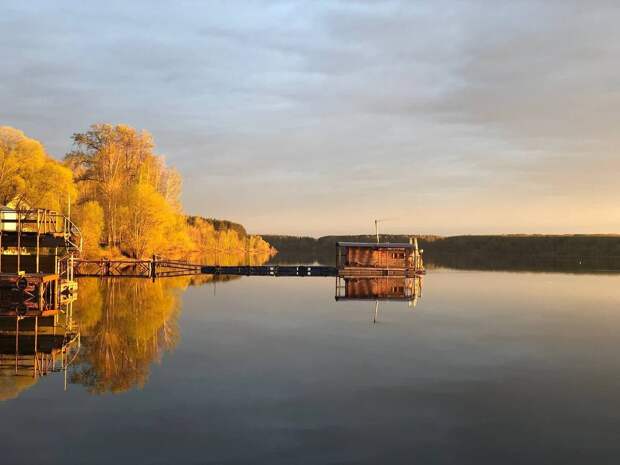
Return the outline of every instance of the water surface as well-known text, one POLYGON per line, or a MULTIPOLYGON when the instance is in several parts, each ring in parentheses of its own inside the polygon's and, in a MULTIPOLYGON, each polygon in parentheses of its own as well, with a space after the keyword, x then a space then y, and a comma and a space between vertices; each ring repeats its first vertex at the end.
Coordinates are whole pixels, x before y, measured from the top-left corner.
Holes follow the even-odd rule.
POLYGON ((4 371, 0 377, 0 432, 4 443, 2 463, 94 463, 292 464, 451 463, 617 463, 620 458, 620 275, 590 275, 433 270, 424 279, 422 297, 415 306, 403 301, 381 301, 375 315, 375 301, 335 300, 335 279, 247 277, 217 283, 175 278, 169 280, 105 282, 83 279, 74 312, 83 332, 79 355, 68 371, 66 392, 63 372, 34 379, 4 371))

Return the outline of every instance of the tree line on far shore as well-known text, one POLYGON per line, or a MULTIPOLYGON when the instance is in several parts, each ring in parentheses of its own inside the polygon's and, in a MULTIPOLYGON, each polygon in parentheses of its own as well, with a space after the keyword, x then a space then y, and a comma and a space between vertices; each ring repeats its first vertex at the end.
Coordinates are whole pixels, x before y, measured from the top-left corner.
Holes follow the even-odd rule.
MULTIPOLYGON (((549 271, 556 270, 576 272, 601 271, 620 271, 620 235, 607 234, 601 235, 592 234, 542 235, 506 234, 508 235, 464 235, 443 237, 435 235, 417 235, 419 247, 424 250, 424 260, 427 267, 441 267, 463 269, 498 270, 532 270, 549 271)), ((274 261, 284 263, 302 262, 309 263, 316 262, 333 265, 336 260, 336 245, 337 241, 372 242, 376 240, 374 235, 325 236, 319 238, 276 235, 262 235, 265 239, 279 251, 274 261)), ((387 235, 381 235, 381 242, 408 242, 413 235, 387 235)))
POLYGON ((44 208, 68 214, 69 198, 71 202, 71 219, 80 227, 84 241, 84 254, 89 257, 123 255, 136 258, 157 254, 172 257, 185 257, 191 253, 224 253, 269 254, 272 247, 259 236, 248 235, 243 227, 237 223, 184 215, 181 203, 182 178, 175 169, 166 165, 163 157, 155 153, 153 137, 146 131, 139 131, 126 125, 94 124, 86 132, 72 134, 73 147, 61 163, 48 155, 40 142, 25 135, 22 131, 6 126, 0 126, 0 203, 17 209, 44 208))

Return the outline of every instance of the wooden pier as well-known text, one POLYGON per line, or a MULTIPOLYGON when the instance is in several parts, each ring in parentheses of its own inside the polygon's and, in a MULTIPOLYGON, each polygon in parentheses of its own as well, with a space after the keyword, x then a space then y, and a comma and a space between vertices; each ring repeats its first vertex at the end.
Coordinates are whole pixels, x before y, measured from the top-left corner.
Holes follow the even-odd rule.
POLYGON ((154 279, 160 277, 165 277, 182 276, 200 274, 202 271, 202 266, 198 264, 194 264, 183 261, 175 260, 168 260, 154 255, 150 260, 138 260, 122 259, 118 260, 102 259, 97 260, 73 259, 73 275, 76 277, 123 277, 146 278, 154 279))
POLYGON ((73 271, 75 277, 114 277, 153 278, 202 274, 215 275, 262 276, 300 276, 330 277, 345 276, 370 277, 412 277, 424 274, 424 270, 379 268, 375 267, 355 267, 339 268, 334 266, 312 265, 280 265, 240 266, 203 265, 163 260, 89 260, 75 259, 73 271))
POLYGON ((155 256, 148 260, 138 260, 122 259, 116 260, 104 259, 94 260, 76 259, 72 260, 73 276, 78 277, 121 277, 152 278, 202 274, 217 275, 260 276, 312 276, 323 277, 327 276, 388 277, 410 278, 424 274, 424 270, 421 253, 417 248, 417 242, 413 242, 409 244, 371 243, 338 243, 337 252, 337 266, 311 265, 282 265, 236 266, 202 265, 176 260, 171 260, 155 256))
POLYGON ((261 276, 297 276, 301 277, 308 276, 338 276, 338 271, 337 267, 313 265, 265 265, 261 266, 201 266, 202 274, 221 275, 261 276))
POLYGON ((338 271, 336 267, 326 266, 293 265, 233 266, 203 265, 157 258, 149 260, 110 260, 106 259, 92 260, 74 259, 73 272, 75 277, 119 277, 152 278, 194 275, 199 274, 222 275, 257 276, 338 276, 338 271))
POLYGON ((333 266, 313 265, 265 265, 261 266, 201 266, 202 274, 223 275, 266 276, 302 276, 355 277, 400 277, 404 278, 418 276, 424 272, 420 270, 390 269, 366 267, 360 268, 348 268, 344 269, 333 266))

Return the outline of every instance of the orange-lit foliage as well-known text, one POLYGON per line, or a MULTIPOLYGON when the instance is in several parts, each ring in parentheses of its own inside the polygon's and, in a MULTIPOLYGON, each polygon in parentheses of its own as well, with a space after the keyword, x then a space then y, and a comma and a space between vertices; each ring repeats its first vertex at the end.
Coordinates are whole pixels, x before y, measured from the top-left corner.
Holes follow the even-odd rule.
POLYGON ((68 197, 76 198, 76 190, 71 171, 48 155, 43 146, 39 141, 26 137, 22 131, 6 126, 0 126, 0 202, 3 206, 10 202, 17 208, 45 208, 60 211, 66 211, 68 197))
POLYGON ((182 181, 178 172, 165 164, 163 157, 154 153, 154 141, 150 134, 125 125, 95 124, 87 132, 73 134, 74 149, 66 155, 64 165, 48 156, 40 142, 27 137, 19 130, 0 125, 0 203, 22 208, 45 208, 67 213, 70 198, 72 205, 72 219, 81 227, 84 241, 84 256, 96 257, 102 254, 101 244, 107 247, 106 255, 118 251, 127 256, 139 258, 153 254, 163 255, 171 258, 186 257, 188 253, 213 254, 268 254, 271 247, 258 236, 247 235, 243 226, 224 221, 210 220, 197 217, 184 217, 180 200, 182 181))
POLYGON ((153 137, 146 131, 138 131, 125 125, 95 124, 87 132, 73 134, 74 150, 66 155, 66 163, 73 171, 80 192, 80 202, 96 202, 103 210, 104 222, 100 239, 110 249, 118 248, 125 255, 137 258, 158 254, 171 258, 186 257, 188 253, 198 253, 265 254, 270 252, 270 246, 258 236, 248 236, 242 226, 233 223, 183 216, 180 200, 182 180, 178 172, 166 166, 162 156, 155 155, 153 137))
POLYGON ((112 279, 106 280, 82 279, 79 284, 80 294, 74 305, 74 316, 82 331, 83 343, 79 366, 72 378, 72 382, 85 385, 92 393, 119 392, 144 385, 148 379, 151 364, 159 360, 163 353, 174 348, 178 339, 177 319, 180 306, 180 291, 188 285, 189 278, 169 278, 154 282, 138 279, 112 279))

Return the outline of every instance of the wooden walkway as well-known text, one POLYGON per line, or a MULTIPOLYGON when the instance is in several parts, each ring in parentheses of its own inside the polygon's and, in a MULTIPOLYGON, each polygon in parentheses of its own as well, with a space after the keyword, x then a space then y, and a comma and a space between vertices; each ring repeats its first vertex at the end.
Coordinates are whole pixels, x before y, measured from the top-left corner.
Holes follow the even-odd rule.
POLYGON ((154 258, 150 260, 109 260, 105 259, 95 260, 73 259, 73 277, 132 277, 151 278, 194 275, 198 274, 221 275, 260 276, 338 276, 338 271, 335 267, 327 266, 289 265, 291 266, 275 265, 253 266, 207 266, 179 261, 154 258))
POLYGON ((334 266, 312 265, 273 265, 251 266, 223 266, 194 264, 182 261, 167 260, 155 257, 150 260, 95 260, 73 259, 73 277, 132 277, 149 278, 181 276, 203 274, 219 276, 227 275, 248 276, 274 276, 323 277, 328 276, 335 277, 339 276, 384 277, 388 276, 399 277, 412 277, 422 275, 424 270, 402 269, 390 269, 366 267, 347 267, 339 269, 334 266))
POLYGON ((338 276, 338 272, 337 267, 312 265, 265 265, 261 266, 201 266, 202 274, 221 275, 267 276, 334 276, 338 276))
POLYGON ((74 277, 132 277, 149 278, 181 276, 200 274, 202 266, 197 264, 193 264, 183 261, 167 260, 154 257, 150 260, 111 260, 105 259, 95 260, 73 259, 73 273, 74 277))

